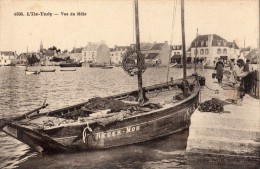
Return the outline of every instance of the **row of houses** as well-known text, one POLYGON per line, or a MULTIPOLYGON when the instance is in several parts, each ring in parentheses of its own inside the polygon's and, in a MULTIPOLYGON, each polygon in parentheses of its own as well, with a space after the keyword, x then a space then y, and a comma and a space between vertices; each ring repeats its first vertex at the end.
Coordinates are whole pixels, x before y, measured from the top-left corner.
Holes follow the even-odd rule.
MULTIPOLYGON (((192 41, 190 46, 187 50, 187 57, 190 61, 196 58, 200 58, 205 59, 208 61, 213 61, 219 58, 223 58, 225 60, 243 58, 241 59, 249 58, 252 60, 256 60, 256 55, 257 57, 259 51, 248 48, 242 49, 244 48, 239 49, 239 48, 235 41, 230 42, 216 34, 210 34, 208 35, 200 35, 192 41)), ((109 64, 109 63, 116 64, 121 64, 123 57, 124 53, 131 48, 134 48, 135 44, 132 44, 128 46, 119 46, 115 45, 113 48, 109 48, 104 42, 97 43, 93 43, 89 42, 85 47, 77 48, 73 48, 70 52, 66 51, 67 52, 58 53, 54 50, 44 49, 42 43, 40 45, 40 50, 36 53, 37 57, 41 59, 42 62, 45 62, 49 60, 54 57, 63 58, 68 58, 72 59, 76 61, 92 63, 109 64)), ((162 43, 153 42, 155 43, 140 43, 141 52, 145 58, 146 64, 154 66, 156 65, 165 66, 169 64, 169 60, 173 62, 181 62, 182 54, 182 45, 171 45, 166 41, 162 43)), ((23 53, 18 56, 13 52, 7 51, 9 52, 1 52, 0 63, 2 65, 7 65, 12 63, 12 59, 21 62, 26 62, 26 58, 28 57, 28 53, 23 53)))

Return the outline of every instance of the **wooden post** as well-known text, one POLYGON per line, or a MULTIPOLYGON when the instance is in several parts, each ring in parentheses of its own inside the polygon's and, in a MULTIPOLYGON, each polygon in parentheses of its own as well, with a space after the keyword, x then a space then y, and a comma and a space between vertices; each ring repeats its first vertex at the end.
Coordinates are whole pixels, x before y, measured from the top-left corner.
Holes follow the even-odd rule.
MULTIPOLYGON (((138 0, 135 0, 135 23, 136 39, 136 51, 140 51, 140 43, 139 28, 139 22, 138 7, 138 0)), ((138 96, 138 100, 139 102, 143 102, 144 100, 143 94, 142 81, 142 74, 139 70, 138 77, 138 89, 139 91, 138 96)), ((137 65, 139 65, 139 59, 137 58, 137 65)), ((137 55, 137 57, 140 57, 140 56, 137 55)))
POLYGON ((184 18, 184 0, 181 0, 181 18, 182 34, 182 45, 183 49, 182 47, 183 57, 183 78, 185 81, 187 76, 186 69, 186 53, 185 38, 185 33, 184 18))

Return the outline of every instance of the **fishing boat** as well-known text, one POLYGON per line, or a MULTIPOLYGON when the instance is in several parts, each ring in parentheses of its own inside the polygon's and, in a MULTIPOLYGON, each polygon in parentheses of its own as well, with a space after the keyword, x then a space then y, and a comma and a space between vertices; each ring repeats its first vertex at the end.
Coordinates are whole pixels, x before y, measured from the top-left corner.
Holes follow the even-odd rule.
POLYGON ((60 67, 82 67, 82 63, 72 62, 70 63, 60 63, 60 67))
MULTIPOLYGON (((7 134, 28 145, 41 153, 56 153, 83 150, 90 150, 103 149, 148 141, 181 131, 189 127, 191 115, 197 107, 199 102, 200 86, 204 80, 197 73, 190 76, 186 76, 185 61, 185 38, 184 31, 182 31, 184 60, 183 79, 173 80, 160 84, 144 87, 142 85, 142 74, 145 70, 144 56, 140 53, 139 27, 138 10, 138 1, 135 0, 135 15, 136 37, 136 44, 134 49, 128 51, 124 54, 122 66, 128 75, 134 74, 138 79, 138 89, 133 91, 123 93, 102 98, 98 97, 92 98, 83 103, 63 108, 48 112, 41 113, 40 110, 45 108, 49 105, 44 101, 43 105, 22 115, 16 117, 0 120, 0 129, 7 134)), ((182 8, 184 3, 182 0, 182 8)))
POLYGON ((60 71, 76 71, 76 69, 60 69, 60 71))
POLYGON ((57 70, 55 69, 40 69, 40 72, 55 72, 57 70))

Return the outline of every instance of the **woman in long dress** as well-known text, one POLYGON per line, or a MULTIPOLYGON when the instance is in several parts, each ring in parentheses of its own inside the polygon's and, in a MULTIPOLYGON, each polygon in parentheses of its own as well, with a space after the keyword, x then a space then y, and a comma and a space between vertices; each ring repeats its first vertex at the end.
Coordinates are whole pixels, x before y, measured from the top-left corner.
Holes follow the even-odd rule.
POLYGON ((221 60, 220 58, 216 64, 215 68, 216 72, 216 78, 218 79, 218 83, 221 84, 222 84, 223 75, 224 69, 224 63, 222 62, 222 58, 221 60))

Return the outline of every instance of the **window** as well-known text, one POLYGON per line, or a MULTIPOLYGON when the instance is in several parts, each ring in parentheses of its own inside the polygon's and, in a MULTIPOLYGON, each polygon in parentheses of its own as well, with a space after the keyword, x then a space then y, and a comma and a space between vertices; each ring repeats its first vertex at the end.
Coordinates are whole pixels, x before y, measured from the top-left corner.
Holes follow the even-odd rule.
POLYGON ((200 49, 200 54, 203 55, 204 53, 204 49, 200 49))
POLYGON ((208 41, 206 41, 206 46, 208 46, 208 41))
POLYGON ((217 54, 221 54, 221 49, 217 49, 217 54))
POLYGON ((224 49, 223 52, 223 54, 227 54, 227 49, 224 49))
POLYGON ((86 56, 86 52, 84 52, 84 56, 86 56))
POLYGON ((201 41, 201 46, 204 46, 204 41, 201 41))
POLYGON ((221 41, 217 41, 219 47, 220 45, 221 47, 221 41))
POLYGON ((194 51, 194 55, 197 55, 198 54, 198 50, 195 49, 194 51))
POLYGON ((223 40, 223 45, 226 46, 226 42, 224 41, 223 40))
POLYGON ((208 55, 209 54, 209 50, 207 49, 205 49, 205 54, 208 55))

